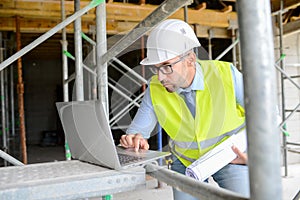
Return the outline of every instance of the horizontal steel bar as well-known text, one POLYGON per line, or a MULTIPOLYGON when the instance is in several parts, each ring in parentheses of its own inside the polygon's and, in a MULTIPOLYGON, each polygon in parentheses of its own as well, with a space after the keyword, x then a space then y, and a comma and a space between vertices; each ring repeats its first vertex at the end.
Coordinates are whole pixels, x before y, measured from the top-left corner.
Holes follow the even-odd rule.
POLYGON ((163 167, 151 164, 147 164, 145 167, 146 171, 146 173, 155 178, 170 185, 175 188, 187 193, 191 194, 191 195, 201 199, 202 200, 221 200, 225 199, 232 200, 243 200, 248 199, 236 193, 205 183, 196 180, 178 173, 174 171, 163 168, 163 167))

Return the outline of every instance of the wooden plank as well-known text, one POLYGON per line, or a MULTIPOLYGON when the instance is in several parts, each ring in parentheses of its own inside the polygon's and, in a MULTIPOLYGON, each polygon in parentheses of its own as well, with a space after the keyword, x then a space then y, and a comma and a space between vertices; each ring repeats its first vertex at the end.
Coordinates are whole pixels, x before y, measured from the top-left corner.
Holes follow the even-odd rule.
MULTIPOLYGON (((16 9, 9 8, 5 7, 0 8, 0 16, 4 17, 8 17, 17 15, 26 18, 32 18, 60 20, 61 17, 59 1, 46 1, 42 2, 30 1, 26 1, 17 0, 16 3, 17 4, 16 9)), ((110 3, 106 5, 107 13, 107 20, 138 22, 142 20, 152 12, 157 6, 151 5, 141 5, 118 3, 110 3)), ((202 10, 197 10, 189 9, 188 15, 189 17, 189 23, 209 26, 218 27, 228 27, 229 25, 228 20, 237 20, 237 16, 235 12, 226 13, 222 13, 221 11, 210 10, 206 9, 202 10)), ((84 21, 94 21, 95 17, 94 10, 91 10, 88 14, 83 16, 82 19, 84 21)), ((183 9, 178 10, 171 18, 184 19, 183 9)), ((73 10, 73 5, 68 3, 69 7, 67 7, 66 11, 67 15, 72 14, 73 10)))

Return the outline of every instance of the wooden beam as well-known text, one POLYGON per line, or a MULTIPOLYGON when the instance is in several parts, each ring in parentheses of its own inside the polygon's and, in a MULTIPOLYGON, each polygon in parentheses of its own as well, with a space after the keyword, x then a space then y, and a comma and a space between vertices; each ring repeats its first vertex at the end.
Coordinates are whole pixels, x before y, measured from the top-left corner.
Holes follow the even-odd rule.
POLYGON ((199 4, 194 8, 199 11, 199 10, 203 10, 206 9, 207 5, 206 2, 202 2, 204 3, 199 4))
MULTIPOLYGON (((5 26, 0 27, 1 31, 10 31, 15 28, 12 22, 4 22, 2 19, 8 18, 17 15, 23 17, 23 20, 27 21, 26 24, 21 23, 21 31, 31 32, 42 32, 48 29, 48 27, 52 27, 61 20, 60 5, 60 1, 49 1, 19 0, 15 0, 13 4, 11 1, 5 1, 0 3, 0 13, 1 19, 0 23, 5 26), (47 24, 38 25, 39 21, 47 24)), ((148 4, 144 5, 139 5, 126 3, 106 3, 107 13, 107 23, 112 28, 107 31, 115 32, 121 31, 125 31, 129 29, 121 27, 125 22, 132 23, 138 23, 151 13, 157 6, 148 4), (113 28, 116 23, 119 28, 113 28)), ((197 24, 206 26, 227 28, 229 25, 229 20, 237 20, 237 16, 235 12, 225 13, 218 11, 205 9, 203 10, 199 10, 189 9, 189 24, 197 24)), ((88 24, 95 24, 95 14, 94 10, 92 10, 82 17, 82 22, 88 24)), ((66 5, 66 12, 69 16, 73 11, 73 1, 65 1, 66 5)), ((170 17, 184 20, 184 12, 182 8, 170 17)), ((84 1, 83 0, 82 5, 83 6, 90 2, 84 1)), ((88 32, 88 27, 82 27, 86 30, 83 32, 88 32)))
POLYGON ((300 31, 300 20, 296 20, 298 21, 293 21, 288 23, 283 26, 283 32, 284 36, 287 36, 292 34, 299 33, 300 31))
MULTIPOLYGON (((284 0, 284 9, 294 9, 299 6, 300 6, 300 4, 299 0, 284 0)), ((271 8, 272 12, 276 12, 280 10, 280 0, 271 0, 271 8)))

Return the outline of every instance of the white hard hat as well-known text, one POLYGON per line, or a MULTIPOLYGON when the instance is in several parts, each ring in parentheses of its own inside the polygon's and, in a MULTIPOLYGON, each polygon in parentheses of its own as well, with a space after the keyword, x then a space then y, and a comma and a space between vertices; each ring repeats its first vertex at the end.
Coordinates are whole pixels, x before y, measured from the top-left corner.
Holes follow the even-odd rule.
POLYGON ((171 59, 184 53, 196 47, 201 46, 192 28, 185 22, 180 20, 174 19, 169 19, 162 22, 156 27, 151 31, 147 40, 147 57, 140 62, 140 64, 145 65, 152 65, 161 63, 171 59))

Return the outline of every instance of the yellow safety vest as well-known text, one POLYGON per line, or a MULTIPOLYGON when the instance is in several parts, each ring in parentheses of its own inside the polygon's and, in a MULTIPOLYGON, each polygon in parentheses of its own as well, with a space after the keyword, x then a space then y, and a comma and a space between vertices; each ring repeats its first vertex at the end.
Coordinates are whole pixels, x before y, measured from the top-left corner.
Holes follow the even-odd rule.
POLYGON ((244 125, 245 119, 244 108, 236 103, 234 88, 230 63, 217 61, 198 61, 203 70, 204 80, 204 90, 196 90, 196 112, 194 118, 186 105, 183 98, 179 96, 176 92, 169 93, 158 80, 158 76, 153 76, 150 83, 150 93, 154 110, 156 114, 159 123, 170 137, 169 144, 171 148, 171 152, 186 166, 187 166, 233 134, 237 133, 244 125))

